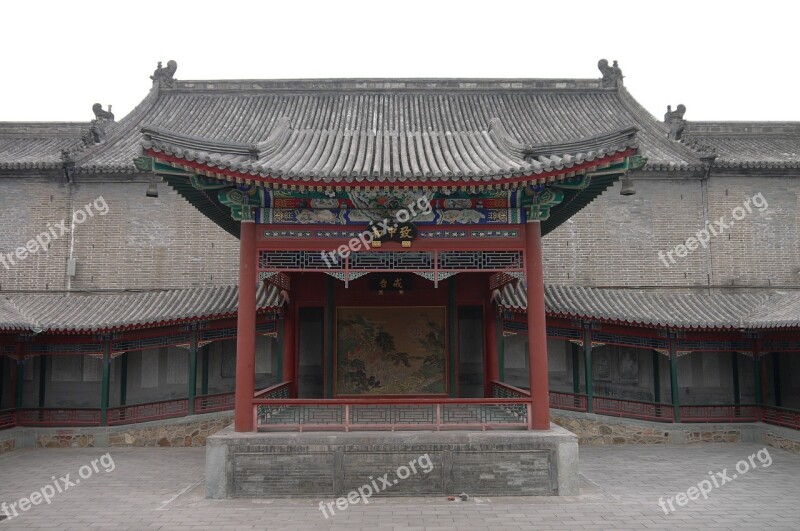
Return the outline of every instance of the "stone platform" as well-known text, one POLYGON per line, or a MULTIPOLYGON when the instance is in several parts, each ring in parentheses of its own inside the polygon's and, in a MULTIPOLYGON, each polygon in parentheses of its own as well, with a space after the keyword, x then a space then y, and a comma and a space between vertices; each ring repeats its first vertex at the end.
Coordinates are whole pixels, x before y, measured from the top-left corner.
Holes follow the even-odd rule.
POLYGON ((344 496, 366 485, 378 486, 380 496, 405 496, 467 494, 480 496, 495 495, 577 495, 579 490, 577 437, 559 426, 551 425, 550 431, 440 431, 370 432, 236 433, 229 427, 208 438, 206 449, 206 498, 262 498, 309 496, 335 497, 344 496), (408 464, 415 460, 414 468, 408 464))

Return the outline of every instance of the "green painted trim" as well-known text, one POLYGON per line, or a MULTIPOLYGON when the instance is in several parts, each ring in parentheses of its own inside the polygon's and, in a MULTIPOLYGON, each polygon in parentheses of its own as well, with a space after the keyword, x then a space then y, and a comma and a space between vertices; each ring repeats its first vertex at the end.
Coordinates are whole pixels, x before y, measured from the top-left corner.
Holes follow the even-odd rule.
POLYGON ((24 369, 25 359, 21 360, 17 360, 17 365, 16 369, 17 371, 15 379, 15 387, 16 385, 15 394, 15 408, 19 409, 23 407, 24 385, 24 369))
POLYGON ((154 165, 154 161, 152 157, 144 156, 140 156, 133 159, 134 165, 137 170, 141 172, 148 173, 153 172, 154 165))
POLYGON ((197 359, 198 331, 194 326, 190 333, 189 357, 188 370, 188 397, 189 415, 195 415, 195 410, 196 385, 197 377, 197 359))
POLYGON ((505 342, 503 332, 503 322, 502 315, 496 315, 496 333, 498 366, 498 375, 500 382, 505 382, 505 361, 504 350, 505 342))
POLYGON ((774 405, 777 407, 782 407, 781 373, 780 353, 773 353, 772 356, 773 380, 773 389, 774 405))
POLYGON ((455 398, 457 390, 456 368, 457 358, 457 321, 455 296, 456 286, 456 276, 452 276, 447 279, 448 289, 448 303, 447 312, 449 341, 448 339, 449 353, 449 368, 448 372, 449 384, 449 394, 451 398, 455 398))
POLYGON ((207 345, 203 347, 203 351, 201 375, 201 393, 203 396, 208 395, 209 391, 209 377, 210 355, 210 350, 207 345))
POLYGON ((103 354, 103 375, 101 393, 101 402, 100 406, 101 414, 101 426, 107 426, 107 412, 109 404, 110 377, 111 355, 111 341, 108 339, 104 341, 103 354))
POLYGON ((48 355, 40 355, 39 358, 39 377, 38 408, 45 408, 46 393, 47 365, 48 355))
POLYGON ((580 370, 579 361, 580 355, 579 350, 580 350, 579 346, 573 343, 570 343, 572 351, 572 365, 573 393, 578 394, 580 393, 580 370))
POLYGON ((671 395, 672 403, 674 410, 674 422, 680 422, 680 413, 678 373, 678 358, 676 348, 676 342, 674 337, 670 337, 669 345, 670 357, 670 373, 671 395))
POLYGON ((654 403, 661 403, 661 392, 660 369, 660 358, 661 354, 654 350, 652 354, 653 373, 654 395, 654 403))
POLYGON ((593 411, 593 378, 592 355, 591 332, 591 326, 584 325, 583 335, 584 359, 585 383, 587 399, 587 412, 592 413, 593 411))
POLYGON ((755 401, 756 405, 761 406, 763 405, 762 395, 761 376, 761 359, 759 356, 753 355, 754 369, 754 381, 755 401))
POLYGON ((732 369, 733 389, 733 396, 735 405, 739 405, 741 401, 740 390, 738 359, 738 352, 731 352, 731 365, 732 369))
POLYGON ((128 364, 129 354, 130 353, 126 352, 121 355, 121 365, 120 388, 120 406, 126 405, 127 397, 128 364))
POLYGON ((327 369, 326 372, 326 394, 327 398, 333 398, 334 350, 334 325, 335 321, 334 310, 334 279, 330 275, 326 275, 326 319, 325 328, 327 369))

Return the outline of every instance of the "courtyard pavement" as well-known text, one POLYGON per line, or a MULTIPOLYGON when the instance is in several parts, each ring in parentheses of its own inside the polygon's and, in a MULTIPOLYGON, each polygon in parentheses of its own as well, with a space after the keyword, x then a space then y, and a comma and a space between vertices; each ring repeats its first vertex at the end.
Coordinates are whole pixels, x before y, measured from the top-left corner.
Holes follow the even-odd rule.
POLYGON ((16 451, 0 456, 0 502, 10 503, 56 482, 63 492, 52 495, 50 504, 39 503, 13 519, 0 522, 0 531, 15 529, 133 529, 137 530, 340 529, 349 531, 383 529, 469 529, 652 530, 661 529, 800 530, 800 456, 769 447, 770 467, 755 457, 748 472, 737 475, 735 466, 764 447, 752 444, 707 444, 663 446, 625 445, 601 447, 580 447, 581 495, 575 497, 473 498, 465 502, 450 502, 443 498, 373 498, 368 505, 356 504, 326 520, 317 507, 321 499, 204 500, 203 475, 205 448, 180 448, 45 449, 16 451), (713 472, 719 486, 683 507, 674 502, 675 512, 667 516, 658 504, 659 497, 670 498, 709 478, 708 472, 713 472), (90 463, 108 451, 113 459, 113 471, 109 460, 97 461, 96 472, 90 463), (728 480, 723 486, 721 476, 726 468, 728 480), (71 474, 66 482, 58 478, 71 474))

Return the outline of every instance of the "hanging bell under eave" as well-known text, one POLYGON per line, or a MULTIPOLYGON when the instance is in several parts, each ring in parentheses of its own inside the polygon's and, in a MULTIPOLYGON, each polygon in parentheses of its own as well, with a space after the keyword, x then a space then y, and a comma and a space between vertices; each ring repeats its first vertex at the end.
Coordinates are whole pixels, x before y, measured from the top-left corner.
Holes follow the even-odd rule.
POLYGON ((635 195, 636 191, 634 186, 633 179, 628 176, 623 176, 621 180, 621 188, 620 195, 627 196, 635 195))
POLYGON ((146 197, 158 198, 158 191, 157 184, 155 176, 150 176, 149 184, 146 193, 146 197))

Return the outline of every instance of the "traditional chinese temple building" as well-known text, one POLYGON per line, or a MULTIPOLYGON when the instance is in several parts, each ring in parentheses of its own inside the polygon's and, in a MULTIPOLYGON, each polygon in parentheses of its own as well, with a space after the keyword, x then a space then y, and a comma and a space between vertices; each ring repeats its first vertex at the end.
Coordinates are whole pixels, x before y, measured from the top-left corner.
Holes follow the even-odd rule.
POLYGON ((601 78, 546 80, 412 79, 181 81, 172 60, 153 74, 153 89, 135 109, 119 121, 99 103, 87 123, 0 123, 0 254, 0 427, 111 426, 234 409, 236 432, 495 429, 551 430, 550 408, 665 422, 766 422, 800 429, 800 123, 687 122, 682 104, 657 120, 630 96, 617 63, 599 62, 601 78))

